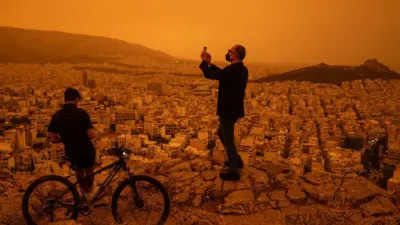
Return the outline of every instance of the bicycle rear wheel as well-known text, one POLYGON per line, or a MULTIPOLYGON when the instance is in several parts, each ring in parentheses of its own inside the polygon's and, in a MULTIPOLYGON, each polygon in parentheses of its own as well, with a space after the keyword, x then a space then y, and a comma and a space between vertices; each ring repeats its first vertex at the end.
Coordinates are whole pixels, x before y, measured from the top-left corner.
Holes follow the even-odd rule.
POLYGON ((151 177, 143 175, 137 175, 139 176, 134 176, 122 182, 116 189, 112 198, 112 213, 116 222, 132 225, 140 224, 142 225, 146 224, 151 225, 163 225, 166 221, 168 217, 170 209, 170 198, 164 186, 157 180, 151 177))
POLYGON ((23 194, 22 207, 23 215, 25 220, 28 225, 47 224, 58 220, 76 219, 78 215, 79 194, 75 188, 70 188, 73 184, 67 179, 63 177, 54 175, 49 175, 35 180, 27 189, 24 195, 23 194), (61 198, 57 198, 61 193, 65 193, 61 198))

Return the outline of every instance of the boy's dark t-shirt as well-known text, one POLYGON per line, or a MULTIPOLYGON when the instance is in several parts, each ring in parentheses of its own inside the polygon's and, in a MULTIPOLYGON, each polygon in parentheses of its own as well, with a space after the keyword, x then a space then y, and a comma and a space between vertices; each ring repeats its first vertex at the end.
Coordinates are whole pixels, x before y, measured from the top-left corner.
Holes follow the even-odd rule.
POLYGON ((65 155, 66 155, 74 159, 91 156, 95 155, 95 148, 87 134, 87 130, 93 128, 90 118, 89 114, 85 110, 78 108, 76 104, 69 103, 63 105, 63 108, 54 114, 48 127, 48 132, 58 133, 64 143, 65 149, 65 155))

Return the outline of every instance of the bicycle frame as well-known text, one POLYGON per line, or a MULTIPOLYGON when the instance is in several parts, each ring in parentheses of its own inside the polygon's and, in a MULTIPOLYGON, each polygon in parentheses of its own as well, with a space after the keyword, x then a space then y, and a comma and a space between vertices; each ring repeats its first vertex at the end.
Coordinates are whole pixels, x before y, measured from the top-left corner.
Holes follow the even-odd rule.
POLYGON ((127 172, 128 178, 129 176, 129 168, 127 168, 126 163, 122 157, 119 160, 99 170, 92 173, 92 174, 85 177, 77 180, 74 184, 70 186, 59 195, 58 195, 56 199, 61 199, 64 195, 68 193, 68 191, 77 186, 78 183, 83 179, 85 179, 96 175, 97 174, 109 169, 114 168, 114 169, 108 176, 103 184, 101 184, 98 190, 95 194, 93 198, 90 202, 91 203, 92 203, 98 200, 99 199, 97 199, 104 190, 106 186, 108 186, 118 172, 122 169, 127 172))

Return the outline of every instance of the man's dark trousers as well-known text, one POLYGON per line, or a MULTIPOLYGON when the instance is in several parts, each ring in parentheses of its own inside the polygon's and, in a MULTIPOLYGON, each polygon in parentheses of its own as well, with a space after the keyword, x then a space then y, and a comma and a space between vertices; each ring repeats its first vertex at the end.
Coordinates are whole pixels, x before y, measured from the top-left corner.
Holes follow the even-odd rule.
POLYGON ((219 128, 217 135, 218 135, 227 153, 228 159, 228 166, 232 169, 237 171, 243 164, 243 162, 239 154, 238 154, 234 139, 234 127, 237 120, 232 118, 226 117, 220 117, 219 120, 220 121, 219 128))

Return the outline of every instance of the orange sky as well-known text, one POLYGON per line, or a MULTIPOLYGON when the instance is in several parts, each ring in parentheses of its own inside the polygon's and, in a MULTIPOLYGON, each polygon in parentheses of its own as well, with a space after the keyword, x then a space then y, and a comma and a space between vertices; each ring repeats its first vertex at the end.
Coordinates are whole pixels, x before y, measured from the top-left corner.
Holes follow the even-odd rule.
POLYGON ((175 56, 197 59, 203 46, 207 46, 214 59, 223 59, 226 50, 233 45, 239 43, 248 48, 248 61, 318 63, 323 62, 334 64, 359 64, 368 58, 377 58, 389 66, 400 66, 400 16, 400 0, 332 0, 328 1, 318 0, 193 0, 0 0, 0 25, 27 28, 63 31, 113 37, 145 45, 152 48, 164 51, 175 56))

